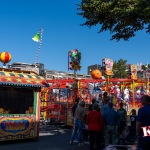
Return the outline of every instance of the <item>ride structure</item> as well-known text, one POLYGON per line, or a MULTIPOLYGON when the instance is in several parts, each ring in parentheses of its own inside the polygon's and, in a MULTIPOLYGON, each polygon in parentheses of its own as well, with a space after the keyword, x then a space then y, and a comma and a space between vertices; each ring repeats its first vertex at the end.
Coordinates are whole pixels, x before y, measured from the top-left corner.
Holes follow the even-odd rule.
MULTIPOLYGON (((111 93, 112 86, 115 90, 117 86, 120 90, 120 94, 114 93, 114 96, 115 100, 113 100, 114 105, 117 109, 119 106, 119 102, 121 102, 121 95, 127 86, 129 90, 130 88, 130 101, 129 99, 130 106, 130 110, 133 108, 137 108, 141 107, 140 100, 140 95, 137 94, 137 89, 143 87, 145 87, 150 84, 147 84, 147 80, 141 79, 133 80, 135 79, 124 78, 126 79, 120 78, 102 78, 93 79, 92 77, 89 79, 79 79, 75 78, 78 80, 77 86, 78 86, 76 93, 76 95, 80 100, 84 100, 86 103, 86 108, 88 108, 88 105, 91 104, 92 97, 97 99, 98 95, 104 93, 102 92, 107 91, 110 96, 113 92, 111 93)), ((52 79, 46 81, 50 84, 48 88, 42 88, 46 90, 42 92, 43 97, 41 106, 41 110, 44 115, 45 119, 49 118, 50 121, 58 123, 63 123, 68 125, 72 125, 72 111, 71 109, 74 102, 74 79, 52 79)))
POLYGON ((125 88, 128 88, 129 94, 129 99, 128 103, 130 104, 130 110, 133 108, 137 108, 141 107, 140 100, 141 94, 138 94, 138 89, 143 89, 143 93, 145 90, 147 94, 149 90, 149 82, 144 79, 137 78, 137 70, 136 65, 130 65, 130 69, 131 75, 129 78, 113 78, 113 70, 112 72, 113 63, 112 59, 106 58, 102 59, 102 73, 99 69, 91 70, 91 78, 78 78, 76 75, 77 70, 80 70, 81 66, 80 65, 81 54, 76 49, 69 51, 68 56, 68 70, 74 70, 74 78, 70 79, 56 79, 46 80, 49 84, 49 88, 43 88, 42 93, 42 98, 41 109, 42 115, 45 120, 49 119, 49 122, 58 123, 63 123, 68 125, 72 125, 72 107, 76 99, 84 100, 86 104, 86 108, 88 108, 88 105, 91 104, 91 100, 94 98, 98 101, 99 94, 103 94, 106 90, 116 109, 119 107, 119 103, 122 102, 126 105, 125 101, 123 97, 125 88))

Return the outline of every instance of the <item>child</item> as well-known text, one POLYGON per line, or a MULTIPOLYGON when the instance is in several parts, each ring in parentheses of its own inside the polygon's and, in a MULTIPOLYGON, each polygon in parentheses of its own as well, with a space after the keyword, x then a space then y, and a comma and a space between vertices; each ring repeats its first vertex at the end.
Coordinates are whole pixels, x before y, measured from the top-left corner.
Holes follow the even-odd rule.
POLYGON ((126 137, 126 143, 129 144, 134 144, 134 142, 136 138, 136 118, 137 118, 136 114, 136 110, 134 109, 132 109, 131 112, 130 118, 131 126, 130 126, 128 135, 126 137))

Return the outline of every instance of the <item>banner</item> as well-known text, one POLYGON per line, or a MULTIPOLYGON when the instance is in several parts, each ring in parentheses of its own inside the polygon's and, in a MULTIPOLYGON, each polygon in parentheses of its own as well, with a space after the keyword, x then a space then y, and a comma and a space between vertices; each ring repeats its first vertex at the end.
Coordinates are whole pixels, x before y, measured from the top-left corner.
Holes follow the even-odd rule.
POLYGON ((103 61, 103 62, 105 69, 105 74, 108 75, 113 75, 113 70, 112 72, 113 64, 113 60, 108 58, 104 58, 103 61))
POLYGON ((132 64, 131 67, 131 79, 137 80, 137 65, 132 64))

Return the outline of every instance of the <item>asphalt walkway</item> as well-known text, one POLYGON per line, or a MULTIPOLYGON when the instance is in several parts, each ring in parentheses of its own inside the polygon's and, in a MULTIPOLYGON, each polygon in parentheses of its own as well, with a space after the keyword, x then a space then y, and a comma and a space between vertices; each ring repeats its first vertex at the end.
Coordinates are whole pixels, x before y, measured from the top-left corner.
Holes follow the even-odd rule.
MULTIPOLYGON (((42 132, 42 130, 48 134, 49 136, 49 141, 51 144, 50 143, 51 150, 87 150, 89 149, 89 145, 78 146, 78 143, 74 143, 74 145, 70 145, 69 143, 72 131, 72 129, 70 128, 66 128, 65 126, 53 125, 48 125, 50 126, 42 127, 40 130, 40 139, 39 139, 41 142, 45 140, 43 139, 47 139, 47 137, 45 137, 45 133, 42 132), (42 137, 43 133, 44 135, 42 139, 42 137)), ((42 148, 41 150, 43 150, 42 148)))
MULTIPOLYGON (((38 140, 37 141, 33 140, 25 140, 19 141, 1 142, 0 145, 0 150, 89 150, 89 145, 84 144, 84 145, 79 147, 77 142, 73 145, 70 145, 69 142, 71 136, 72 130, 71 128, 66 128, 65 126, 55 125, 46 125, 48 126, 42 125, 40 128, 40 135, 38 140)), ((121 146, 120 149, 122 150, 121 146)), ((111 147, 109 150, 112 149, 111 147)))
POLYGON ((71 145, 69 144, 69 140, 71 136, 71 129, 54 125, 51 125, 47 126, 42 126, 40 129, 40 136, 38 140, 37 141, 31 140, 16 141, 6 142, 0 144, 0 150, 87 150, 89 149, 89 145, 84 145, 79 147, 77 143, 73 145, 71 145))

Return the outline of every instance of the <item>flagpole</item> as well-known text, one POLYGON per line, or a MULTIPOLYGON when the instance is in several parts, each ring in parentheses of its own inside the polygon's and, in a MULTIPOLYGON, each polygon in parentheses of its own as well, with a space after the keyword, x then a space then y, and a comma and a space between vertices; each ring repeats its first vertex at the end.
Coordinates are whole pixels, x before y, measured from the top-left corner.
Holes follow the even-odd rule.
POLYGON ((35 67, 36 69, 36 64, 38 60, 38 58, 42 44, 42 38, 43 30, 42 27, 39 31, 40 35, 40 40, 39 41, 40 45, 39 45, 38 49, 35 60, 34 65, 35 63, 35 67))

